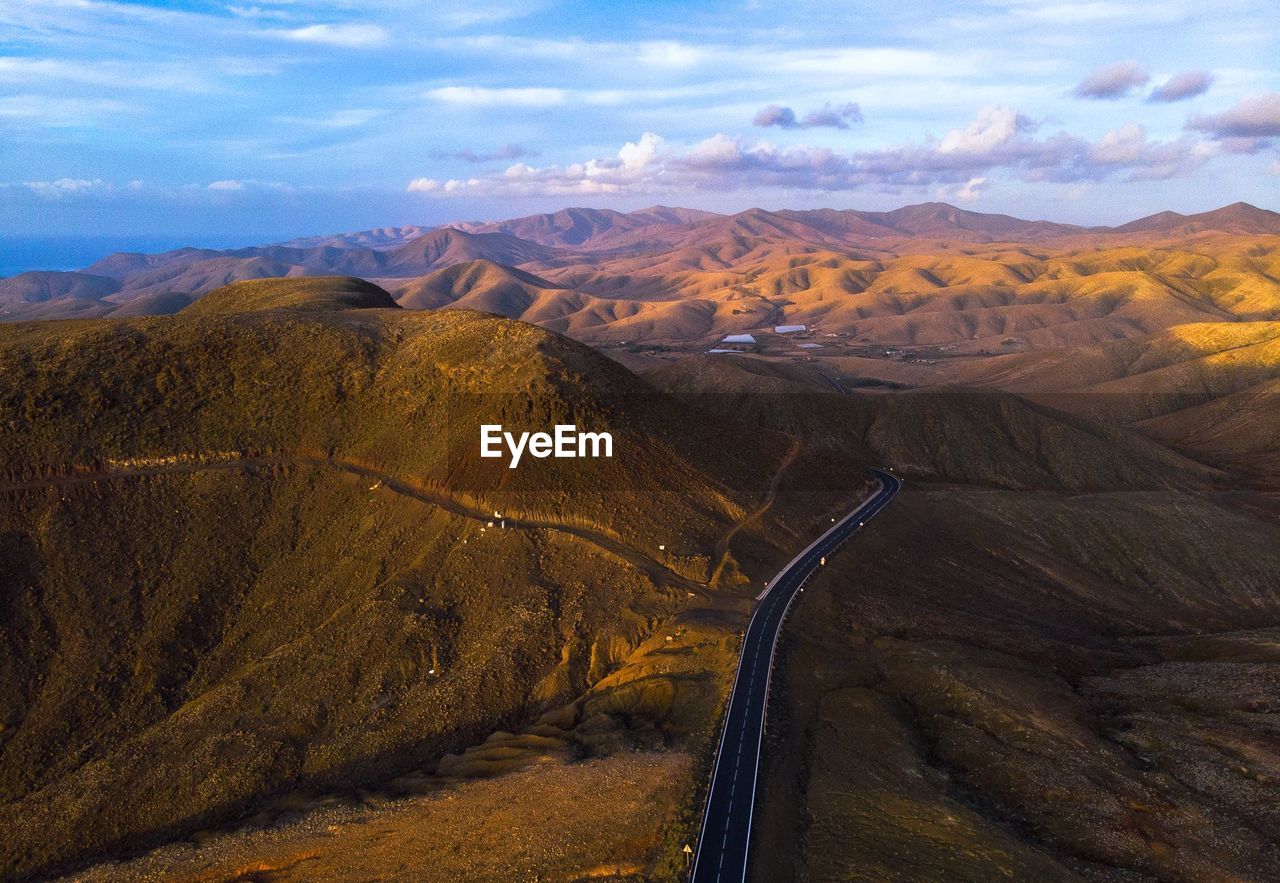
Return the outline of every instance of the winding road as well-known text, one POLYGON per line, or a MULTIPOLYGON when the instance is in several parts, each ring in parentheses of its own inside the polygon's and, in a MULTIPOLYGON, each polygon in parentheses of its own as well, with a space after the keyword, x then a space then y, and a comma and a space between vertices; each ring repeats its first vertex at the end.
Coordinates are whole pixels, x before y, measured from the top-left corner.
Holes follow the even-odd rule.
POLYGON ((760 753, 774 656, 780 630, 790 605, 807 580, 838 547, 887 504, 898 491, 902 483, 889 472, 874 470, 880 489, 852 511, 787 564, 758 598, 758 605, 747 628, 716 758, 691 878, 696 883, 718 883, 745 880, 760 753))

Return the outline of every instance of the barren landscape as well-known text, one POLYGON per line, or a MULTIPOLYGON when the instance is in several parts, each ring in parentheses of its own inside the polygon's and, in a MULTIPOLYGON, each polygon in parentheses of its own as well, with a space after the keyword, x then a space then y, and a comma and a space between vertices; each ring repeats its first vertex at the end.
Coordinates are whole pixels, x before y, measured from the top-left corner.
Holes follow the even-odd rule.
POLYGON ((1280 627, 1280 443, 1275 430, 1280 369, 1280 215, 1245 205, 1100 229, 1027 221, 930 204, 884 213, 576 209, 498 223, 375 231, 236 251, 114 255, 78 272, 31 272, 0 281, 0 403, 3 588, 0 730, 0 874, 90 879, 681 879, 750 602, 782 562, 867 493, 869 466, 894 467, 908 488, 811 586, 786 628, 766 743, 753 879, 1266 879, 1276 874, 1276 629, 1280 627), (478 458, 473 439, 481 422, 533 427, 565 420, 611 430, 627 458, 509 470, 478 458))
POLYGON ((1280 30, 1275 0, 983 0, 971 3, 795 0, 468 0, 0 0, 0 883, 438 883, 990 883, 1273 883, 1280 875, 1280 30))

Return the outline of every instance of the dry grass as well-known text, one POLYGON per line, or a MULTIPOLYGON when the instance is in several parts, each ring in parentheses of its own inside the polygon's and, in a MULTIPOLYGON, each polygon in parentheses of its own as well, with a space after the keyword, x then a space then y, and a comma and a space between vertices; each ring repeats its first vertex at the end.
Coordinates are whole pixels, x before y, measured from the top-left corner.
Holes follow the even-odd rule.
POLYGON ((661 830, 653 821, 673 811, 694 763, 687 754, 628 753, 576 763, 551 762, 495 779, 460 782, 428 794, 365 805, 316 808, 301 818, 284 816, 265 828, 224 833, 164 847, 131 862, 99 866, 70 879, 91 883, 164 880, 176 883, 213 883, 217 881, 345 881, 362 878, 395 881, 447 880, 468 881, 517 880, 642 880, 661 846, 661 830))

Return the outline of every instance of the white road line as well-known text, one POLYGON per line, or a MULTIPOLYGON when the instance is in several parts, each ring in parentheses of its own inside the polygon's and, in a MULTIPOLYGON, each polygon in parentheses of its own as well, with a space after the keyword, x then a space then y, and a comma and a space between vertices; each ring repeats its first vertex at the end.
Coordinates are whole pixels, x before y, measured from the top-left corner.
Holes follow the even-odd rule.
MULTIPOLYGON (((901 485, 895 477, 877 471, 880 490, 853 510, 792 560, 756 599, 763 602, 770 593, 779 599, 757 606, 743 636, 744 646, 752 637, 757 618, 763 615, 761 630, 773 633, 766 671, 766 679, 756 736, 756 755, 750 778, 751 801, 749 806, 742 863, 742 878, 745 882, 760 758, 772 675, 781 628, 793 603, 815 568, 814 561, 805 562, 806 574, 798 582, 789 581, 785 600, 778 596, 785 593, 773 591, 807 555, 845 527, 854 517, 870 518, 890 500, 901 485), (777 624, 770 627, 768 623, 780 604, 781 610, 777 624)), ((752 655, 750 684, 739 727, 739 743, 734 762, 734 776, 725 817, 725 830, 715 878, 718 882, 722 877, 729 828, 733 820, 737 778, 741 767, 741 754, 755 705, 753 693, 763 635, 759 634, 752 655)), ((704 811, 703 830, 699 837, 699 848, 695 854, 692 875, 696 877, 702 854, 703 839, 711 811, 726 741, 745 659, 745 651, 736 670, 704 811)), ((823 547, 825 555, 829 555, 857 532, 857 528, 823 547)))

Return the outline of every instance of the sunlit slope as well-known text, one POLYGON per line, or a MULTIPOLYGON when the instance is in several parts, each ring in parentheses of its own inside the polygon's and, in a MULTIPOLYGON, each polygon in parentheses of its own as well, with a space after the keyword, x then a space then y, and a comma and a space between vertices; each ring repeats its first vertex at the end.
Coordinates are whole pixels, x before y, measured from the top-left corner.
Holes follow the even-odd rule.
POLYGON ((660 207, 633 213, 577 209, 509 221, 412 231, 410 238, 380 230, 301 248, 302 243, 218 251, 186 249, 160 255, 115 255, 78 274, 35 274, 40 278, 0 280, 0 311, 10 287, 10 318, 101 315, 162 311, 175 302, 164 295, 194 298, 235 280, 347 274, 381 283, 408 307, 470 306, 532 321, 592 343, 636 342, 700 347, 737 330, 764 330, 775 324, 805 324, 865 342, 893 346, 947 347, 955 353, 993 354, 1094 344, 1142 336, 1179 324, 1280 320, 1280 233, 1272 213, 1241 204, 1190 218, 1160 216, 1120 230, 1090 229, 964 211, 940 203, 882 213, 748 210, 728 217, 660 207), (81 292, 36 304, 18 302, 17 290, 33 287, 81 292))
POLYGON ((405 307, 466 306, 524 319, 590 342, 710 343, 726 334, 784 324, 803 324, 881 344, 949 346, 961 352, 998 353, 1018 349, 1082 346, 1143 335, 1179 324, 1276 319, 1280 314, 1280 262, 1274 242, 1246 246, 1229 236, 1196 246, 1199 251, 1126 247, 1055 252, 1026 246, 955 248, 936 243, 940 251, 924 253, 844 252, 787 239, 765 237, 634 255, 597 255, 582 263, 529 264, 524 271, 483 261, 457 265, 411 281, 386 283, 405 307))
POLYGON ((233 316, 246 313, 276 310, 293 310, 311 312, 372 309, 398 309, 394 299, 380 287, 360 279, 348 277, 314 277, 249 281, 218 289, 185 309, 183 319, 216 316, 233 316))
POLYGON ((1006 356, 968 365, 961 373, 965 380, 1028 395, 1053 406, 1106 422, 1128 424, 1145 434, 1201 460, 1245 474, 1274 479, 1280 475, 1277 459, 1277 384, 1280 380, 1280 322, 1244 322, 1185 324, 1139 338, 1092 347, 1006 356))
POLYGON ((592 295, 564 288, 538 276, 488 261, 476 261, 455 265, 412 281, 386 280, 399 304, 406 309, 468 309, 489 312, 531 323, 592 343, 661 339, 695 340, 718 334, 724 329, 746 328, 765 314, 757 309, 741 310, 734 298, 633 299, 592 295))
MULTIPOLYGON (((536 270, 555 284, 601 297, 659 302, 701 301, 735 305, 748 327, 762 328, 781 323, 803 323, 889 345, 949 345, 964 351, 1000 353, 1012 347, 1037 348, 1086 345, 1145 334, 1181 323, 1268 320, 1280 318, 1280 250, 1274 237, 1216 236, 1160 248, 1092 243, 1088 248, 1041 245, 980 246, 917 241, 901 252, 885 242, 854 250, 835 249, 776 236, 728 240, 703 246, 612 257, 595 255, 590 263, 563 263, 536 270)), ((648 339, 670 342, 688 339, 688 328, 653 325, 648 339)), ((720 321, 705 332, 707 339, 744 324, 720 321)))

